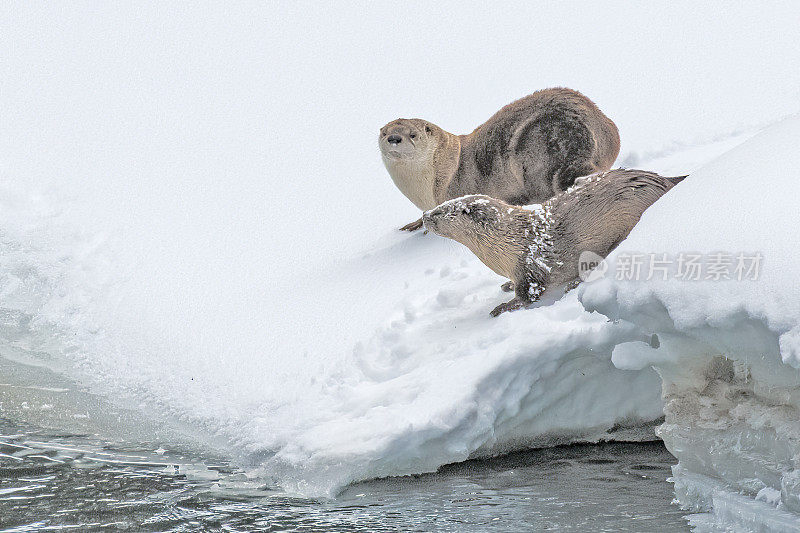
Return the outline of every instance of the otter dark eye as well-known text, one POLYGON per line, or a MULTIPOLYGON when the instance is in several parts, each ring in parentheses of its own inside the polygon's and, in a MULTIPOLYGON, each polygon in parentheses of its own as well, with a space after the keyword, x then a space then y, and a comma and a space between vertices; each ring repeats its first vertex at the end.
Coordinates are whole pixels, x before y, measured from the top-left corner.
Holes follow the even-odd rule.
POLYGON ((426 126, 425 129, 426 133, 431 133, 431 131, 430 127, 426 126))
POLYGON ((411 135, 410 133, 410 138, 416 138, 416 134, 412 133, 411 135))

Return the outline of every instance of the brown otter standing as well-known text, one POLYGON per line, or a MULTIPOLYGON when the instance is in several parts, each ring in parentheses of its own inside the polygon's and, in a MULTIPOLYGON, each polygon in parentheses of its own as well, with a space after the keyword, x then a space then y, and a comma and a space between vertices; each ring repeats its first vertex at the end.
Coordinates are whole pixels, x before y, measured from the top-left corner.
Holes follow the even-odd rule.
POLYGON ((447 201, 424 215, 424 224, 429 230, 464 244, 485 264, 495 272, 513 281, 515 298, 495 308, 491 313, 494 317, 503 312, 524 307, 540 298, 546 290, 566 286, 567 291, 579 282, 579 257, 589 251, 603 259, 629 234, 647 208, 685 177, 663 177, 655 173, 639 170, 616 169, 577 179, 573 187, 542 204, 523 209, 484 195, 472 195, 447 201))
MULTIPOLYGON (((421 210, 428 210, 447 200, 470 194, 485 194, 515 205, 521 205, 542 202, 571 186, 577 177, 609 169, 618 155, 620 143, 617 127, 591 100, 574 90, 563 88, 554 88, 538 91, 506 106, 468 135, 454 135, 423 119, 396 119, 380 129, 379 143, 384 163, 394 183, 421 210)), ((400 229, 411 231, 419 229, 423 223, 421 218, 400 229)))

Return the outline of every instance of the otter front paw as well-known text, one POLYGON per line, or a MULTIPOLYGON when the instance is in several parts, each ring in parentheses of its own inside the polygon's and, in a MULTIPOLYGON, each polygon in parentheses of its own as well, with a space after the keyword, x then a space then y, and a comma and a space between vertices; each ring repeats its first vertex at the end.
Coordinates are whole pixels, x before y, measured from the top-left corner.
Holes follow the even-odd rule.
POLYGON ((415 231, 419 229, 423 226, 423 220, 424 219, 420 218, 419 219, 404 226, 399 229, 402 231, 408 231, 410 232, 415 231))
POLYGON ((505 292, 513 292, 515 289, 514 283, 513 281, 509 281, 501 285, 501 289, 505 292))
POLYGON ((507 302, 499 305, 490 313, 492 317, 496 317, 500 314, 507 311, 512 311, 526 307, 530 303, 529 301, 517 298, 515 298, 507 302))

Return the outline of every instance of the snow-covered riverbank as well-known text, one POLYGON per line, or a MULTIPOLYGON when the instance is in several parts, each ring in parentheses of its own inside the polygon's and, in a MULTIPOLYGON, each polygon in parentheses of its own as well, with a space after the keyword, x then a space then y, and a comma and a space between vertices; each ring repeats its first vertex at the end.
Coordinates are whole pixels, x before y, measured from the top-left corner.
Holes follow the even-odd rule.
POLYGON ((12 6, 1 16, 0 167, 0 357, 4 358, 2 416, 58 430, 120 435, 132 441, 151 434, 152 423, 241 462, 248 472, 310 496, 334 494, 348 483, 370 477, 430 471, 446 463, 521 448, 582 440, 653 437, 653 427, 666 415, 660 434, 682 462, 674 477, 680 501, 722 520, 738 507, 796 513, 797 307, 797 118, 775 124, 800 110, 799 10, 792 6, 708 4, 626 5, 624 10, 587 2, 580 10, 530 4, 475 10, 438 4, 419 6, 316 6, 312 10, 268 3, 193 12, 154 5, 12 6), (618 252, 762 254, 758 279, 738 281, 597 281, 550 305, 489 319, 488 312, 506 297, 496 276, 463 247, 432 235, 398 233, 398 227, 420 216, 382 169, 376 141, 379 126, 399 116, 422 116, 453 132, 466 133, 512 99, 557 84, 584 91, 619 127, 623 144, 618 164, 689 177, 654 206, 618 252), (407 46, 389 38, 400 23, 408 34, 407 46), (138 416, 121 419, 110 403, 138 416), (660 348, 647 344, 656 333, 660 348))

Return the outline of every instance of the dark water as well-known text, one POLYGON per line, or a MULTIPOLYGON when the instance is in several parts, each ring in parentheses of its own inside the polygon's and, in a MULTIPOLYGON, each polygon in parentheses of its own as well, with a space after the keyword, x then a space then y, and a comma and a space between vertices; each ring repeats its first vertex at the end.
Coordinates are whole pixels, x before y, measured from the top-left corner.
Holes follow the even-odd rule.
POLYGON ((287 496, 218 459, 164 450, 143 450, 132 447, 110 446, 80 435, 60 435, 0 420, 0 530, 5 531, 319 531, 522 531, 545 530, 570 531, 689 531, 684 511, 672 504, 672 486, 665 481, 675 460, 660 443, 580 445, 530 451, 484 461, 473 461, 447 466, 435 474, 376 480, 348 487, 335 500, 316 500, 287 496))

